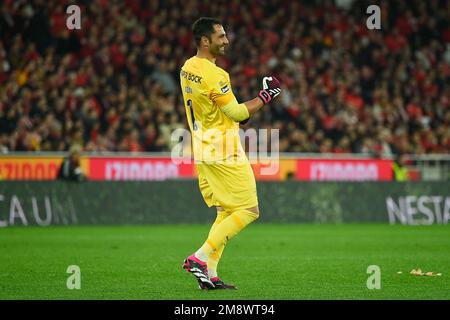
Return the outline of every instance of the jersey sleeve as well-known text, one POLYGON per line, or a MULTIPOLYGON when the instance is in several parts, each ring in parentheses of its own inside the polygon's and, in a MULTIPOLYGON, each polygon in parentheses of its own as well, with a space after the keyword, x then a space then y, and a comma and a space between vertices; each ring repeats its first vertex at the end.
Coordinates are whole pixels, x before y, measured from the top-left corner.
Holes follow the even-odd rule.
POLYGON ((232 101, 236 99, 232 91, 230 81, 228 76, 224 74, 218 74, 220 75, 208 77, 207 79, 209 91, 209 96, 213 103, 219 107, 224 106, 228 104, 232 101))

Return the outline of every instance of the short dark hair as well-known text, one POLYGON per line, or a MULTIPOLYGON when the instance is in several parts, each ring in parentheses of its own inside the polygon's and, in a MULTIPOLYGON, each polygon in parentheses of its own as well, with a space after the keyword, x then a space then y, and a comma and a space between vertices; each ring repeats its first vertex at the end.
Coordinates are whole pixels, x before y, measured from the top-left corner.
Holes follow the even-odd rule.
POLYGON ((211 34, 215 32, 214 25, 222 25, 221 21, 215 18, 207 17, 202 17, 197 20, 194 23, 192 27, 192 31, 195 39, 196 45, 199 46, 200 44, 201 37, 204 36, 208 37, 208 39, 211 39, 211 34))

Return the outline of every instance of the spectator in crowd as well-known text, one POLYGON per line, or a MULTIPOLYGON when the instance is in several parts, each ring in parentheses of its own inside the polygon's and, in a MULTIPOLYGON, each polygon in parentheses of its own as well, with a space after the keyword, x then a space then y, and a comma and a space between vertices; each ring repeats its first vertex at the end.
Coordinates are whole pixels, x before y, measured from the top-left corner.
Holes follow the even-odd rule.
POLYGON ((195 47, 189 27, 201 15, 222 17, 234 49, 229 54, 217 63, 229 71, 239 101, 248 99, 257 91, 259 80, 264 74, 275 74, 283 83, 283 95, 274 105, 252 118, 244 127, 280 129, 280 152, 366 153, 378 157, 407 153, 450 153, 450 2, 445 0, 353 1, 349 0, 300 2, 296 1, 270 0, 259 3, 250 0, 204 3, 199 0, 77 1, 82 13, 82 30, 67 30, 65 23, 67 2, 58 0, 45 1, 5 0, 0 3, 0 151, 66 151, 74 144, 79 144, 88 152, 118 151, 169 151, 174 144, 170 139, 170 131, 187 125, 184 111, 185 105, 178 87, 179 69, 185 59, 194 53, 195 47), (366 7, 372 4, 380 4, 382 15, 382 30, 369 30, 366 26, 366 7))
POLYGON ((69 155, 65 157, 59 169, 57 177, 58 180, 71 181, 80 182, 86 180, 86 176, 83 173, 80 164, 80 154, 81 148, 77 145, 75 145, 70 148, 69 155))
POLYGON ((400 154, 402 155, 397 155, 395 159, 394 158, 393 166, 394 180, 397 181, 401 182, 409 180, 409 172, 407 167, 406 166, 407 158, 405 154, 400 154))

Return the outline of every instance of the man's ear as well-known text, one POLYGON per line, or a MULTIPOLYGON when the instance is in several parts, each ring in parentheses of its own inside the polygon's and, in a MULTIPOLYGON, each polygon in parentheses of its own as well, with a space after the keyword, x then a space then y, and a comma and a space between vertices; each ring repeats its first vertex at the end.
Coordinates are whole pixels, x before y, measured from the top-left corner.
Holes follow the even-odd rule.
POLYGON ((210 43, 209 39, 207 38, 209 37, 203 36, 201 38, 201 42, 204 47, 209 47, 210 43))

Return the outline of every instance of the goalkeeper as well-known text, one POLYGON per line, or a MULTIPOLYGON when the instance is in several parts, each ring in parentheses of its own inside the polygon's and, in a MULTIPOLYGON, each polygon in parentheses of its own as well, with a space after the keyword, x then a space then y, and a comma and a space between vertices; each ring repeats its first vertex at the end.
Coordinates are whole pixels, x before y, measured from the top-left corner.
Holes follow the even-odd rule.
POLYGON ((217 267, 226 243, 248 225, 259 217, 258 201, 254 174, 240 142, 239 133, 239 123, 248 121, 249 117, 281 93, 280 82, 273 76, 264 77, 262 81, 262 89, 254 99, 241 103, 237 101, 232 91, 229 74, 215 64, 216 57, 224 55, 229 42, 221 22, 215 19, 202 17, 193 24, 193 33, 197 47, 197 54, 186 61, 180 72, 180 82, 189 126, 192 136, 194 158, 198 174, 200 191, 208 207, 217 207, 217 216, 203 245, 183 262, 183 268, 195 276, 201 289, 237 289, 232 285, 227 285, 218 277, 217 267))

